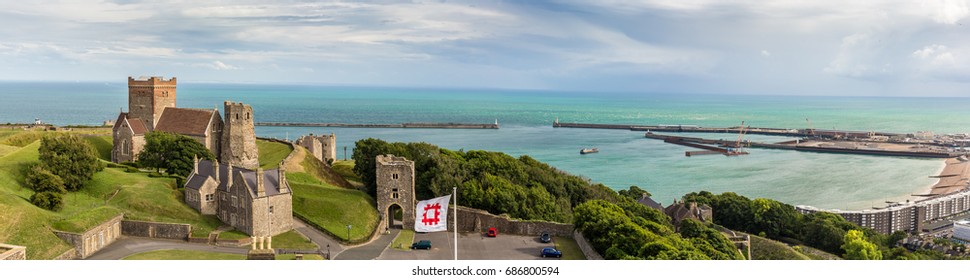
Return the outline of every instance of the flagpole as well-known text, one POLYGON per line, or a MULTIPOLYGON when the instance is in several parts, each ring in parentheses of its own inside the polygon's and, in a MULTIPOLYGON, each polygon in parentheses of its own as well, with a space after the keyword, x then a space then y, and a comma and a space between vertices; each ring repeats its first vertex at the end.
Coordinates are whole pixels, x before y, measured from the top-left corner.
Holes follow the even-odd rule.
POLYGON ((458 243, 457 234, 458 230, 457 219, 458 213, 457 192, 456 194, 457 187, 453 187, 453 191, 454 203, 455 211, 453 221, 454 219, 454 242, 455 246, 454 251, 454 260, 458 260, 458 243))

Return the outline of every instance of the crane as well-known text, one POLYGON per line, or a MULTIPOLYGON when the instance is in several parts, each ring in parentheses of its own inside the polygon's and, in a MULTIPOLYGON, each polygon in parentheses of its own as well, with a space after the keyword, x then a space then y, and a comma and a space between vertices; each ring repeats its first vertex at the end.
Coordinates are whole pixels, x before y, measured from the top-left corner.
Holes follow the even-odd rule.
POLYGON ((804 119, 806 120, 808 127, 809 134, 812 136, 815 136, 815 130, 814 130, 811 122, 809 118, 804 119))
POLYGON ((739 130, 739 136, 737 142, 736 140, 735 148, 736 146, 739 150, 739 152, 741 147, 741 142, 744 135, 746 131, 746 128, 744 124, 744 121, 742 121, 741 126, 739 130))

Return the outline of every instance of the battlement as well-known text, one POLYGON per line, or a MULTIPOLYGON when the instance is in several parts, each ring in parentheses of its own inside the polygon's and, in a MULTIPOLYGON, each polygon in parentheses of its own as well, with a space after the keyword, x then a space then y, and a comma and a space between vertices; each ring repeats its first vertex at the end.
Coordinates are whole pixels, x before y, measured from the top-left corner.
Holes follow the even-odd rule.
POLYGON ((135 86, 136 87, 142 86, 153 87, 172 87, 176 86, 177 82, 177 78, 173 77, 167 80, 161 76, 143 77, 135 78, 128 76, 128 83, 129 87, 135 86))
POLYGON ((413 166, 414 162, 409 160, 404 157, 398 157, 391 154, 387 155, 378 155, 375 161, 381 165, 408 165, 413 166))

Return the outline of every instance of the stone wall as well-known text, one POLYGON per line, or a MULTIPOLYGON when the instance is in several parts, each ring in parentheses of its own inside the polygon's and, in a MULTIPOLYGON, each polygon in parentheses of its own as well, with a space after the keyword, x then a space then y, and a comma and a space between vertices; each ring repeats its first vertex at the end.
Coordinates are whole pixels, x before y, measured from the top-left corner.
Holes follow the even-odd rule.
MULTIPOLYGON (((527 221, 515 220, 506 216, 500 216, 489 213, 483 210, 463 207, 458 207, 458 223, 459 231, 464 232, 484 232, 491 227, 495 227, 500 234, 505 233, 518 235, 537 236, 544 232, 557 236, 562 236, 566 237, 573 236, 574 225, 542 221, 527 221)), ((453 227, 453 223, 449 222, 448 224, 450 231, 453 227)), ((450 214, 454 215, 454 208, 452 205, 450 214)))
POLYGON ((75 260, 80 258, 76 249, 71 249, 67 251, 52 259, 55 260, 75 260))
POLYGON ((583 235, 579 230, 574 230, 573 238, 576 242, 585 256, 587 260, 603 260, 604 258, 598 253, 595 250, 588 242, 583 235))
POLYGON ((0 256, 0 260, 26 260, 26 247, 13 245, 5 244, 0 243, 0 256))
POLYGON ((163 223, 125 220, 121 222, 121 233, 126 236, 166 239, 187 240, 191 233, 191 225, 186 224, 163 223))
POLYGON ((119 215, 80 234, 60 231, 52 231, 55 235, 73 245, 78 258, 85 258, 95 253, 116 241, 121 235, 121 223, 124 215, 119 215))

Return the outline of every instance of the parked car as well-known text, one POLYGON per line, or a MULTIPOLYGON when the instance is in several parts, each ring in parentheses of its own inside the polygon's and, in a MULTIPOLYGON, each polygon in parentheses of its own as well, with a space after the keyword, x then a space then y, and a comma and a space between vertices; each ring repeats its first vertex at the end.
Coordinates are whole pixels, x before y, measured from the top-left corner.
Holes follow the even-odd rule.
POLYGON ((497 229, 493 227, 489 228, 486 235, 489 237, 497 237, 498 233, 497 229))
POLYGON ((416 242, 411 245, 411 249, 423 249, 430 250, 432 246, 432 244, 430 240, 421 240, 417 242, 416 242))
POLYGON ((552 239, 550 234, 546 232, 543 232, 539 238, 542 243, 548 243, 552 242, 552 239))
POLYGON ((547 257, 552 257, 561 258, 562 254, 561 251, 558 250, 552 247, 545 247, 547 248, 543 248, 540 254, 540 256, 544 258, 547 257))

